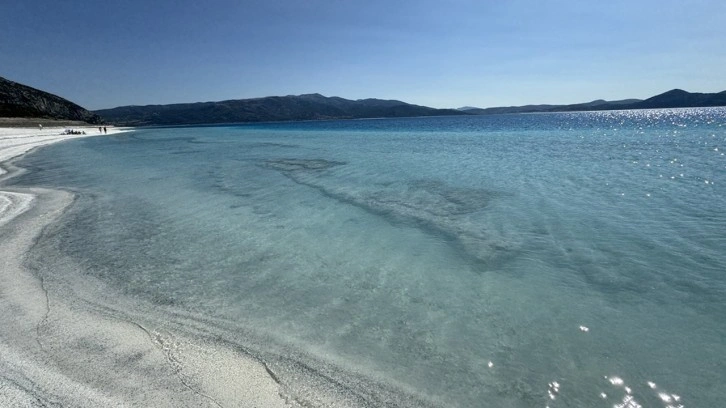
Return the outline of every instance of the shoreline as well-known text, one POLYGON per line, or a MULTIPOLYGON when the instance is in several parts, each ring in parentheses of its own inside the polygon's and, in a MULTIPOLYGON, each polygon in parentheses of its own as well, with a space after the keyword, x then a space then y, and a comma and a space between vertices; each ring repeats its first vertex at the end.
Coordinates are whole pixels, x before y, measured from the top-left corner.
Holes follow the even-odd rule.
MULTIPOLYGON (((23 171, 12 164, 14 160, 37 148, 62 141, 84 137, 103 136, 108 134, 97 133, 99 128, 95 126, 76 127, 86 134, 64 134, 66 127, 57 126, 40 129, 24 127, 0 127, 0 187, 3 181, 23 171)), ((32 194, 20 192, 15 189, 7 190, 4 186, 0 191, 0 228, 30 208, 35 198, 32 194)), ((133 130, 132 128, 112 128, 110 134, 116 134, 133 130)))
POLYGON ((62 126, 44 127, 43 129, 23 127, 4 127, 0 126, 0 182, 6 178, 8 162, 25 154, 36 148, 63 141, 85 137, 93 137, 113 135, 134 130, 134 128, 108 128, 109 132, 105 134, 99 133, 97 126, 62 126), (66 134, 62 133, 67 129, 73 129, 86 133, 84 134, 66 134))
MULTIPOLYGON (((139 323, 108 316, 88 308, 79 307, 80 302, 55 289, 59 288, 28 266, 28 252, 42 235, 72 204, 75 195, 68 192, 37 188, 8 188, 1 186, 0 191, 0 252, 5 254, 0 278, 5 283, 0 291, 0 323, 5 327, 0 337, 0 401, 11 406, 64 406, 97 407, 134 405, 161 406, 235 406, 241 403, 269 407, 288 406, 280 396, 277 384, 259 363, 227 350, 192 343, 182 337, 154 329, 148 329, 139 323), (174 354, 182 343, 187 345, 183 359, 174 354), (233 380, 244 380, 245 387, 235 387, 233 380)), ((12 177, 23 171, 11 162, 39 147, 75 138, 95 136, 92 128, 84 129, 87 135, 60 135, 61 129, 0 128, 0 182, 12 177)), ((111 128, 109 134, 116 134, 128 130, 111 128)))
MULTIPOLYGON (((32 150, 53 143, 95 134, 77 135, 39 134, 38 129, 0 129, 0 228, 0 253, 6 254, 0 276, 4 284, 0 289, 0 323, 5 328, 0 335, 0 402, 15 406, 106 407, 111 406, 206 407, 252 406, 257 407, 282 407, 431 406, 411 394, 384 381, 356 374, 288 345, 278 343, 262 333, 252 333, 240 326, 131 298, 82 272, 82 267, 53 248, 46 248, 42 236, 57 233, 62 216, 73 209, 75 194, 60 190, 3 186, 4 181, 26 171, 13 163, 32 150)), ((59 133, 54 130, 44 129, 43 133, 59 133)))
MULTIPOLYGON (((48 404, 66 406, 107 406, 147 404, 158 406, 221 406, 234 405, 229 398, 221 398, 213 394, 225 394, 221 388, 233 386, 227 380, 244 377, 249 391, 259 391, 235 399, 259 406, 282 406, 274 381, 266 381, 264 369, 220 349, 209 355, 203 346, 185 356, 185 360, 195 360, 199 370, 194 376, 201 378, 204 386, 199 391, 185 377, 184 369, 168 350, 170 341, 158 332, 148 330, 139 323, 110 319, 90 310, 82 310, 59 294, 53 293, 43 279, 25 266, 27 253, 41 235, 73 202, 73 194, 55 190, 15 188, 9 191, 4 188, 0 191, 0 250, 6 257, 0 277, 6 284, 0 295, 0 321, 5 329, 0 337, 0 392, 0 400, 15 406, 44 406, 48 404), (119 355, 125 355, 129 361, 118 365, 119 355), (155 367, 155 376, 145 367, 155 367), (268 399, 271 394, 279 400, 268 399), (84 353, 87 359, 78 359, 84 353), (207 378, 220 378, 209 382, 207 378), (148 382, 157 383, 150 388, 148 382)), ((94 136, 92 128, 88 128, 85 135, 59 135, 58 128, 40 129, 0 129, 0 157, 2 180, 12 177, 21 171, 9 162, 36 148, 69 139, 94 136)), ((127 130, 112 128, 110 134, 116 134, 127 130)))

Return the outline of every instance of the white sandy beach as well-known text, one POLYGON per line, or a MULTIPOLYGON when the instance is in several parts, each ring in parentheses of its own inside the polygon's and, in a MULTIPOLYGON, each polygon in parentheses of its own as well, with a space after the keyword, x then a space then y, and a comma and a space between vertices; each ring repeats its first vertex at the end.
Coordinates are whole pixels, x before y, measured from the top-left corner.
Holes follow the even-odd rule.
MULTIPOLYGON (((43 232, 74 201, 71 193, 61 191, 0 187, 0 283, 0 372, 0 407, 109 407, 113 406, 196 407, 270 407, 299 406, 282 396, 280 385, 260 362, 236 350, 187 337, 168 328, 125 317, 85 298, 81 290, 75 291, 74 284, 49 282, 28 266, 28 251, 43 232)), ((100 136, 97 126, 84 129, 87 135, 62 135, 63 128, 32 129, 22 128, 0 129, 0 160, 5 168, 0 176, 0 182, 12 176, 15 170, 7 161, 40 146, 80 137, 100 136)), ((57 268, 46 260, 34 259, 45 268, 57 268)), ((109 128, 108 134, 120 133, 125 129, 109 128)), ((112 306, 116 299, 107 299, 112 306)), ((93 281, 85 287, 94 287, 93 281)))

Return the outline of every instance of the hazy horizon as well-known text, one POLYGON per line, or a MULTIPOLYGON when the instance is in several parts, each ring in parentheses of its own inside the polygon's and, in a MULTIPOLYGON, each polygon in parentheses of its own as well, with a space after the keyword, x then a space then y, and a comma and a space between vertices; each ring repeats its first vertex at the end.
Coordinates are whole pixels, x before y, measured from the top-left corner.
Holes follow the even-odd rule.
POLYGON ((392 99, 438 108, 513 106, 531 104, 571 104, 596 100, 644 99, 677 88, 692 92, 719 92, 726 88, 721 68, 726 62, 723 39, 726 35, 726 3, 710 0, 685 3, 648 0, 591 4, 567 0, 546 4, 529 1, 490 3, 463 0, 445 4, 431 1, 365 2, 218 1, 202 5, 188 0, 148 3, 137 0, 103 5, 78 1, 58 2, 32 0, 4 5, 0 20, 9 35, 0 37, 0 53, 3 57, 2 77, 64 97, 90 110, 129 105, 187 103, 315 93, 352 99, 392 99))

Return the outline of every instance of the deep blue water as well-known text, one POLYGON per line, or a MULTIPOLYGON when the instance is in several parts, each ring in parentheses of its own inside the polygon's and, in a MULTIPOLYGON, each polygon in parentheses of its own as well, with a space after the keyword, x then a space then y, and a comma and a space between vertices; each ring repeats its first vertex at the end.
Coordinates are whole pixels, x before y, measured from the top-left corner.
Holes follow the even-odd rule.
POLYGON ((207 330, 264 334, 278 343, 349 372, 452 407, 668 407, 717 407, 726 403, 726 131, 726 108, 340 121, 149 129, 114 136, 88 138, 50 146, 27 156, 19 165, 31 170, 13 183, 56 187, 76 192, 79 198, 53 234, 34 250, 73 259, 84 275, 97 277, 124 296, 157 305, 149 314, 194 313, 216 320, 207 330))

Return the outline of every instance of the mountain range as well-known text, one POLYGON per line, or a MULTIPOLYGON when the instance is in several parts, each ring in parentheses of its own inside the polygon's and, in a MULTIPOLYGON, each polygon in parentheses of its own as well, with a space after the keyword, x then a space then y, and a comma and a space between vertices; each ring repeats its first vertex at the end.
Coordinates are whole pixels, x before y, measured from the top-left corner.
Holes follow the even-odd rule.
POLYGON ((629 99, 613 101, 597 100, 591 102, 565 105, 532 105, 484 108, 468 107, 458 108, 463 112, 479 115, 514 113, 557 112, 584 111, 609 110, 647 109, 660 108, 701 107, 726 106, 726 91, 715 93, 692 93, 679 89, 674 89, 644 100, 636 99, 629 99))
POLYGON ((328 97, 318 94, 293 95, 208 102, 137 106, 124 106, 92 112, 58 96, 30 87, 0 77, 0 118, 44 118, 79 121, 94 124, 106 122, 125 126, 174 125, 311 120, 460 115, 477 115, 515 113, 551 112, 691 107, 726 106, 726 91, 715 93, 691 93, 678 88, 644 100, 630 99, 613 101, 597 100, 585 103, 564 105, 533 105, 486 108, 467 107, 456 109, 438 109, 410 104, 396 100, 367 99, 351 100, 338 97, 328 97))
POLYGON ((111 122, 128 126, 252 122, 393 117, 436 116, 464 114, 482 115, 490 114, 583 111, 633 109, 726 106, 726 91, 718 93, 690 93, 679 89, 675 89, 645 100, 629 99, 613 101, 597 100, 585 103, 565 105, 531 105, 508 107, 481 108, 469 107, 454 109, 436 109, 393 100, 368 99, 358 100, 350 100, 338 97, 328 97, 318 94, 310 94, 295 96, 277 96, 249 99, 165 105, 127 106, 95 111, 99 115, 111 122))
POLYGON ((164 105, 127 106, 95 111, 99 115, 113 123, 130 126, 227 123, 250 122, 293 121, 335 119, 348 119, 390 117, 461 115, 467 113, 452 109, 436 109, 393 100, 370 99, 350 100, 338 97, 326 97, 319 94, 306 94, 295 96, 275 96, 260 98, 164 105))

